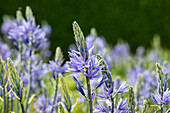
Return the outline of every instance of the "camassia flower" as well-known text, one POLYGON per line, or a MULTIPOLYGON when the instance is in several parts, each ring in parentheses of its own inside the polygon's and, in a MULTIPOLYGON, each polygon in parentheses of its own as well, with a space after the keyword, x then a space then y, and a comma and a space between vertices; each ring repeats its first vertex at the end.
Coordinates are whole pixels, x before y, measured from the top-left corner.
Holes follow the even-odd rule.
POLYGON ((4 16, 4 21, 1 26, 1 31, 3 34, 7 34, 10 29, 14 27, 13 26, 15 22, 15 21, 8 16, 4 16))
POLYGON ((170 90, 167 89, 164 93, 163 95, 163 99, 161 101, 161 96, 159 94, 153 95, 152 94, 152 98, 157 105, 159 104, 164 105, 169 105, 170 101, 170 90))
POLYGON ((124 81, 118 89, 117 91, 111 91, 113 90, 112 86, 107 90, 109 91, 107 91, 103 89, 103 91, 104 95, 97 94, 95 94, 101 98, 110 99, 110 98, 113 94, 114 96, 119 93, 124 93, 128 91, 127 86, 128 88, 128 86, 125 81, 124 81))
POLYGON ((94 108, 94 112, 99 113, 109 113, 109 109, 103 105, 103 104, 98 101, 97 100, 98 105, 94 108))
POLYGON ((83 89, 82 88, 81 84, 77 84, 76 83, 77 87, 75 87, 83 96, 83 97, 87 99, 87 98, 83 89))
POLYGON ((91 60, 86 57, 86 53, 84 52, 83 56, 81 56, 81 53, 77 51, 73 50, 72 49, 70 53, 69 51, 70 59, 70 60, 69 64, 71 68, 68 69, 69 72, 83 72, 83 70, 89 67, 89 61, 91 60))
MULTIPOLYGON (((38 48, 41 43, 45 41, 46 41, 45 35, 46 36, 45 32, 41 29, 39 25, 36 25, 34 17, 32 14, 32 11, 30 14, 26 14, 26 18, 25 20, 22 16, 22 13, 19 11, 17 11, 17 19, 16 24, 15 22, 13 26, 9 31, 9 36, 8 38, 13 40, 14 41, 14 45, 16 48, 20 48, 19 47, 22 43, 26 45, 28 47, 38 48)), ((25 9, 29 11, 26 12, 30 12, 31 11, 30 7, 28 7, 25 9)))
POLYGON ((98 97, 107 99, 111 99, 111 97, 113 94, 112 89, 113 91, 112 85, 108 90, 107 92, 103 87, 103 91, 104 95, 96 94, 98 97))
MULTIPOLYGON (((75 87, 81 94, 84 98, 88 100, 88 99, 85 93, 83 88, 83 84, 74 76, 72 76, 74 81, 75 81, 77 87, 75 87)), ((92 101, 95 96, 95 93, 93 91, 92 96, 92 101)), ((100 87, 100 86, 99 85, 99 87, 100 87)))
POLYGON ((125 81, 124 81, 116 92, 117 93, 124 93, 128 91, 127 86, 128 88, 128 83, 127 85, 125 81))
POLYGON ((164 74, 162 68, 159 63, 156 63, 156 67, 158 82, 158 93, 156 95, 152 95, 151 94, 152 98, 157 105, 161 108, 160 111, 162 113, 163 113, 163 109, 164 105, 169 105, 170 101, 170 92, 168 88, 167 87, 167 82, 168 80, 167 75, 169 74, 164 74))
MULTIPOLYGON (((95 56, 90 56, 90 58, 86 59, 86 54, 85 52, 83 56, 80 56, 80 52, 73 50, 72 49, 70 53, 69 51, 69 54, 71 58, 70 59, 70 63, 69 61, 70 68, 68 68, 68 72, 80 73, 78 72, 80 72, 85 75, 89 78, 91 79, 100 77, 101 75, 96 74, 100 71, 98 70, 100 70, 104 67, 102 66, 100 66, 100 60, 99 62, 95 56)), ((91 51, 90 49, 89 51, 91 51)))
POLYGON ((115 113, 123 113, 121 112, 125 113, 123 112, 128 111, 128 108, 126 107, 127 105, 126 106, 128 99, 126 98, 123 102, 123 99, 121 98, 117 106, 117 112, 115 113))
POLYGON ((72 76, 74 81, 77 83, 75 84, 81 87, 83 87, 83 84, 79 81, 78 80, 76 77, 72 76))
POLYGON ((49 71, 52 72, 53 77, 55 80, 57 75, 56 76, 55 71, 58 75, 60 72, 60 74, 64 74, 65 71, 67 66, 67 64, 66 62, 63 66, 61 65, 57 65, 55 61, 49 61, 50 65, 49 63, 49 71))
POLYGON ((6 60, 9 56, 10 58, 11 52, 9 46, 1 41, 1 38, 0 41, 0 56, 1 56, 3 60, 6 60))
POLYGON ((65 70, 66 72, 67 66, 67 61, 64 65, 63 62, 64 61, 63 58, 64 60, 62 52, 60 47, 58 47, 56 48, 55 61, 52 60, 48 62, 50 63, 49 66, 49 72, 51 72, 54 79, 56 80, 59 73, 60 74, 64 75, 65 70))
MULTIPOLYGON (((35 106, 37 107, 36 111, 39 112, 43 112, 50 113, 51 111, 52 105, 52 101, 48 96, 47 98, 45 94, 42 94, 40 95, 39 96, 35 102, 35 106)), ((60 96, 61 95, 57 96, 56 101, 59 102, 60 100, 60 96)), ((57 109, 58 107, 58 105, 56 105, 55 104, 54 109, 57 109)), ((53 113, 55 113, 54 111, 53 113)))

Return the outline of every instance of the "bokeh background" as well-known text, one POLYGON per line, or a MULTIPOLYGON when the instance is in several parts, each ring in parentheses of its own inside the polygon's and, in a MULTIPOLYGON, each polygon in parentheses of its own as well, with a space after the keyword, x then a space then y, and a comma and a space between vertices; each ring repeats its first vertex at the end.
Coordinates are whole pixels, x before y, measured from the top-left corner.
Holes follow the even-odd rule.
POLYGON ((170 37, 170 0, 104 0, 44 0, 0 0, 0 23, 2 23, 2 17, 6 14, 15 16, 15 12, 19 7, 22 8, 23 14, 27 5, 31 7, 33 11, 36 18, 36 21, 39 25, 44 19, 51 25, 52 29, 52 33, 50 37, 51 43, 51 49, 54 54, 54 52, 56 47, 60 45, 67 60, 67 51, 70 44, 74 43, 72 27, 72 23, 75 19, 79 24, 86 37, 90 33, 90 29, 94 27, 96 28, 99 36, 104 36, 110 45, 114 45, 117 41, 119 37, 120 38, 128 42, 130 45, 132 52, 135 52, 137 46, 141 45, 145 47, 150 47, 150 42, 152 39, 154 34, 160 34, 162 46, 166 48, 170 48, 170 43, 169 45, 170 37))

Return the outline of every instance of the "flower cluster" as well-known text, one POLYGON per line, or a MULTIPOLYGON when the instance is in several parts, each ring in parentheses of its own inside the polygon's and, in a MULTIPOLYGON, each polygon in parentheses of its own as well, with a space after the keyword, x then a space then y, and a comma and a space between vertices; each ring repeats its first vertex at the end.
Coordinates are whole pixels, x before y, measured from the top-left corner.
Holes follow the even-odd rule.
POLYGON ((167 74, 163 73, 162 66, 161 68, 160 64, 156 63, 157 71, 158 85, 158 93, 154 95, 152 95, 152 98, 157 105, 161 107, 161 110, 159 111, 163 112, 163 105, 169 105, 170 101, 170 91, 168 87, 167 89, 167 80, 168 82, 167 74))
POLYGON ((39 24, 37 27, 36 25, 34 17, 33 17, 31 9, 28 6, 26 9, 26 21, 22 16, 22 15, 20 11, 17 11, 17 20, 18 20, 14 25, 9 31, 9 36, 8 38, 13 40, 14 42, 15 47, 19 49, 19 48, 21 44, 25 44, 27 46, 32 48, 30 49, 38 48, 41 42, 46 41, 45 35, 46 35, 44 31, 42 29, 41 30, 39 24))
POLYGON ((0 102, 0 112, 6 113, 8 112, 25 113, 29 112, 62 113, 82 113, 86 112, 93 113, 93 112, 100 113, 134 113, 139 112, 146 113, 150 112, 161 113, 165 112, 169 113, 170 109, 170 89, 169 91, 170 63, 169 61, 170 57, 170 50, 162 48, 159 35, 155 35, 151 44, 151 48, 149 49, 139 46, 134 54, 130 51, 130 45, 126 42, 120 41, 113 47, 111 47, 104 37, 98 36, 95 28, 91 29, 90 34, 85 37, 80 27, 76 21, 73 22, 73 26, 75 45, 71 45, 68 52, 69 56, 68 57, 69 61, 65 60, 60 47, 57 47, 55 53, 54 60, 49 60, 51 55, 49 38, 52 30, 50 26, 44 21, 41 26, 36 24, 31 8, 28 6, 26 7, 25 18, 22 14, 21 10, 16 11, 16 18, 8 16, 4 16, 1 28, 2 35, 0 39, 0 102), (156 72, 154 65, 156 61, 160 63, 156 63, 156 72))

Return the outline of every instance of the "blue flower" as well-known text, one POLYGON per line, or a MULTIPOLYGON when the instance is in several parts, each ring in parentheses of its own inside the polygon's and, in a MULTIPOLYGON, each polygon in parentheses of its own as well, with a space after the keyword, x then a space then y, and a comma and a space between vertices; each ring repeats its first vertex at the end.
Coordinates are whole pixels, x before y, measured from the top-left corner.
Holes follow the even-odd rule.
POLYGON ((11 54, 9 46, 6 44, 4 44, 0 39, 0 56, 1 56, 3 60, 5 60, 9 57, 10 57, 11 54))
MULTIPOLYGON (((97 75, 97 74, 99 71, 100 70, 104 67, 102 66, 100 66, 100 61, 99 61, 94 57, 96 56, 89 56, 91 57, 87 59, 86 56, 87 56, 85 52, 83 56, 80 56, 80 52, 74 51, 76 50, 71 50, 71 52, 69 52, 70 58, 70 60, 69 64, 71 68, 67 68, 69 69, 66 71, 71 72, 79 73, 80 72, 87 76, 87 77, 91 79, 100 77, 102 75, 97 75)), ((89 51, 91 51, 90 49, 89 51)))
MULTIPOLYGON (((7 34, 12 27, 13 29, 13 26, 15 22, 15 21, 11 19, 7 19, 2 23, 1 27, 1 31, 3 34, 7 34)), ((8 16, 8 18, 9 18, 9 17, 8 16)))
POLYGON ((46 24, 42 26, 42 30, 46 33, 47 36, 50 36, 52 30, 50 25, 46 24))
POLYGON ((27 46, 29 47, 30 45, 35 48, 38 48, 38 45, 43 42, 46 41, 45 35, 46 36, 45 32, 41 29, 39 25, 37 27, 35 23, 36 22, 34 22, 31 20, 27 20, 23 19, 21 23, 17 24, 19 23, 15 23, 13 28, 10 29, 8 38, 13 40, 16 47, 17 46, 18 46, 23 43, 27 46))
POLYGON ((168 89, 164 92, 163 97, 163 102, 165 105, 169 105, 170 101, 170 90, 168 89))
POLYGON ((97 94, 95 94, 101 98, 110 99, 111 99, 112 94, 113 95, 112 91, 113 93, 113 87, 111 86, 108 90, 107 92, 104 88, 103 86, 103 91, 104 95, 97 94))
POLYGON ((117 93, 124 93, 128 91, 127 86, 128 88, 128 86, 125 81, 124 81, 116 92, 117 93))
POLYGON ((77 85, 76 83, 77 87, 75 87, 83 96, 83 97, 87 99, 87 98, 83 89, 82 88, 81 84, 78 83, 77 85))
MULTIPOLYGON (((52 112, 51 111, 52 104, 52 100, 50 100, 48 96, 47 98, 45 94, 41 94, 36 101, 37 106, 37 110, 35 111, 40 112, 40 111, 43 112, 41 111, 48 113, 52 112)), ((59 102, 60 98, 60 96, 57 96, 56 101, 57 102, 59 102)), ((56 106, 53 108, 57 109, 58 107, 58 105, 54 105, 56 106)))
POLYGON ((163 99, 161 101, 161 96, 157 94, 153 95, 152 94, 152 98, 157 105, 161 104, 162 105, 169 105, 170 101, 170 90, 167 89, 164 93, 163 95, 163 99))
POLYGON ((103 75, 98 74, 100 75, 96 74, 104 67, 99 65, 101 64, 99 62, 101 61, 98 61, 93 55, 92 58, 89 62, 89 66, 87 72, 83 70, 83 74, 84 74, 89 78, 91 79, 100 77, 103 75))
POLYGON ((107 66, 108 64, 109 70, 112 66, 112 57, 110 53, 109 54, 110 49, 105 39, 103 38, 105 37, 95 37, 91 35, 90 35, 86 37, 86 41, 88 49, 89 48, 95 48, 92 50, 92 54, 96 55, 94 54, 99 54, 105 59, 107 66))
POLYGON ((130 48, 128 44, 126 43, 120 43, 116 45, 115 46, 112 51, 112 56, 114 56, 114 59, 113 59, 115 63, 120 64, 122 63, 122 61, 128 60, 130 56, 130 48))
POLYGON ((62 63, 60 62, 61 63, 53 61, 49 61, 50 65, 49 63, 49 70, 52 74, 52 75, 55 80, 58 74, 62 74, 63 75, 67 68, 67 61, 62 67, 62 63))
POLYGON ((98 105, 94 108, 94 112, 101 113, 109 113, 109 109, 108 108, 103 106, 103 104, 98 101, 97 100, 98 105))
POLYGON ((83 84, 79 81, 78 81, 76 77, 72 76, 74 81, 76 82, 76 84, 82 87, 83 87, 83 84))
POLYGON ((121 98, 117 106, 117 113, 124 111, 122 112, 127 111, 128 111, 128 108, 126 106, 128 99, 126 98, 123 102, 123 99, 121 98))
POLYGON ((100 86, 108 80, 109 79, 104 76, 102 78, 102 79, 96 87, 95 89, 99 88, 100 86))

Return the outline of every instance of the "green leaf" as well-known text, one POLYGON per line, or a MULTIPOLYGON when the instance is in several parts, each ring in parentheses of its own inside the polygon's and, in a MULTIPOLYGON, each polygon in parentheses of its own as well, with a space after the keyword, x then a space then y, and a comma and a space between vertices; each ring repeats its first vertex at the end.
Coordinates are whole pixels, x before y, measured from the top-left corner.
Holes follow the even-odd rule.
POLYGON ((70 94, 66 84, 65 81, 64 77, 61 75, 60 74, 59 81, 60 79, 61 92, 63 96, 65 105, 67 105, 67 109, 68 107, 67 111, 71 111, 72 104, 71 101, 70 94))
POLYGON ((64 108, 61 103, 59 103, 58 108, 58 113, 65 113, 64 108))

